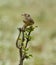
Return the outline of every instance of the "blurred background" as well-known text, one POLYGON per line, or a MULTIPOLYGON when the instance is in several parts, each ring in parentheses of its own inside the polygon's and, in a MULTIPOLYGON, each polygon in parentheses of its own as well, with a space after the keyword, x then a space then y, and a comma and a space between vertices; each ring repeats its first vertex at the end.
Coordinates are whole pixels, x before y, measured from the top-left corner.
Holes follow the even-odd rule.
POLYGON ((23 23, 22 21, 23 19, 21 15, 22 13, 26 13, 25 12, 30 14, 34 20, 35 22, 34 26, 36 25, 39 27, 35 29, 33 33, 32 31, 32 37, 33 37, 31 41, 29 43, 30 49, 30 53, 32 53, 33 57, 29 59, 24 61, 24 65, 56 65, 56 0, 0 0, 0 65, 18 65, 19 61, 19 51, 16 47, 16 44, 15 44, 17 36, 18 36, 18 32, 17 27, 22 27, 23 23))

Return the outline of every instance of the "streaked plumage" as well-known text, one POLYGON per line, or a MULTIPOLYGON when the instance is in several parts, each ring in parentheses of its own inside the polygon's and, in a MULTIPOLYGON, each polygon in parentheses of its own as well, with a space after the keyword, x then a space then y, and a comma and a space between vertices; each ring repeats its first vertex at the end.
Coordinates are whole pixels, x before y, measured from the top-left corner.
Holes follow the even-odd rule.
POLYGON ((24 15, 24 20, 23 21, 26 25, 27 26, 35 24, 34 23, 34 22, 30 15, 25 13, 26 14, 22 14, 23 17, 24 15))

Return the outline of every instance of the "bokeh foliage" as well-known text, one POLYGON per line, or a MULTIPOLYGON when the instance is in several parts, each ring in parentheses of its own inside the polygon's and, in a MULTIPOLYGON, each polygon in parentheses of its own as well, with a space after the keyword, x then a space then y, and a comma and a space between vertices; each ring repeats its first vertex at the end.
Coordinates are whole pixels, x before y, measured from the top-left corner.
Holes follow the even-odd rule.
POLYGON ((33 58, 31 58, 31 59, 27 61, 26 59, 24 64, 31 65, 31 64, 34 65, 56 65, 56 0, 0 0, 0 65, 17 65, 19 61, 18 49, 16 48, 15 43, 16 39, 18 34, 17 27, 21 27, 23 23, 22 21, 23 19, 21 15, 22 13, 26 12, 30 13, 35 22, 34 26, 35 25, 38 25, 38 28, 36 29, 35 30, 32 34, 33 37, 29 45, 30 47, 28 48, 32 49, 28 52, 31 52, 33 54, 33 58))

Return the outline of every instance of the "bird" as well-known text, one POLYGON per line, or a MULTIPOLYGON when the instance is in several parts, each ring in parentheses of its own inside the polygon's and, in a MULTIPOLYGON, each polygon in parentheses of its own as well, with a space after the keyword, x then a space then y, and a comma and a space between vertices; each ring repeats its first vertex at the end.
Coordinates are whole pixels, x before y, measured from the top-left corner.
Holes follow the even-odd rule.
POLYGON ((34 24, 34 20, 31 18, 30 14, 26 13, 22 14, 22 15, 24 18, 23 23, 24 21, 24 27, 23 25, 24 30, 27 26, 30 26, 34 24))

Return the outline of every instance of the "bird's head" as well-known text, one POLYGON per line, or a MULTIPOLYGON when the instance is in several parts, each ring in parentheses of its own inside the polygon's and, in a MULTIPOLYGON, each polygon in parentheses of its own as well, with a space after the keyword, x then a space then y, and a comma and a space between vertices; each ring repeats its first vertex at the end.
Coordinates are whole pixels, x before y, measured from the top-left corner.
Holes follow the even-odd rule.
POLYGON ((25 13, 23 14, 21 15, 25 17, 30 17, 30 14, 25 13))

